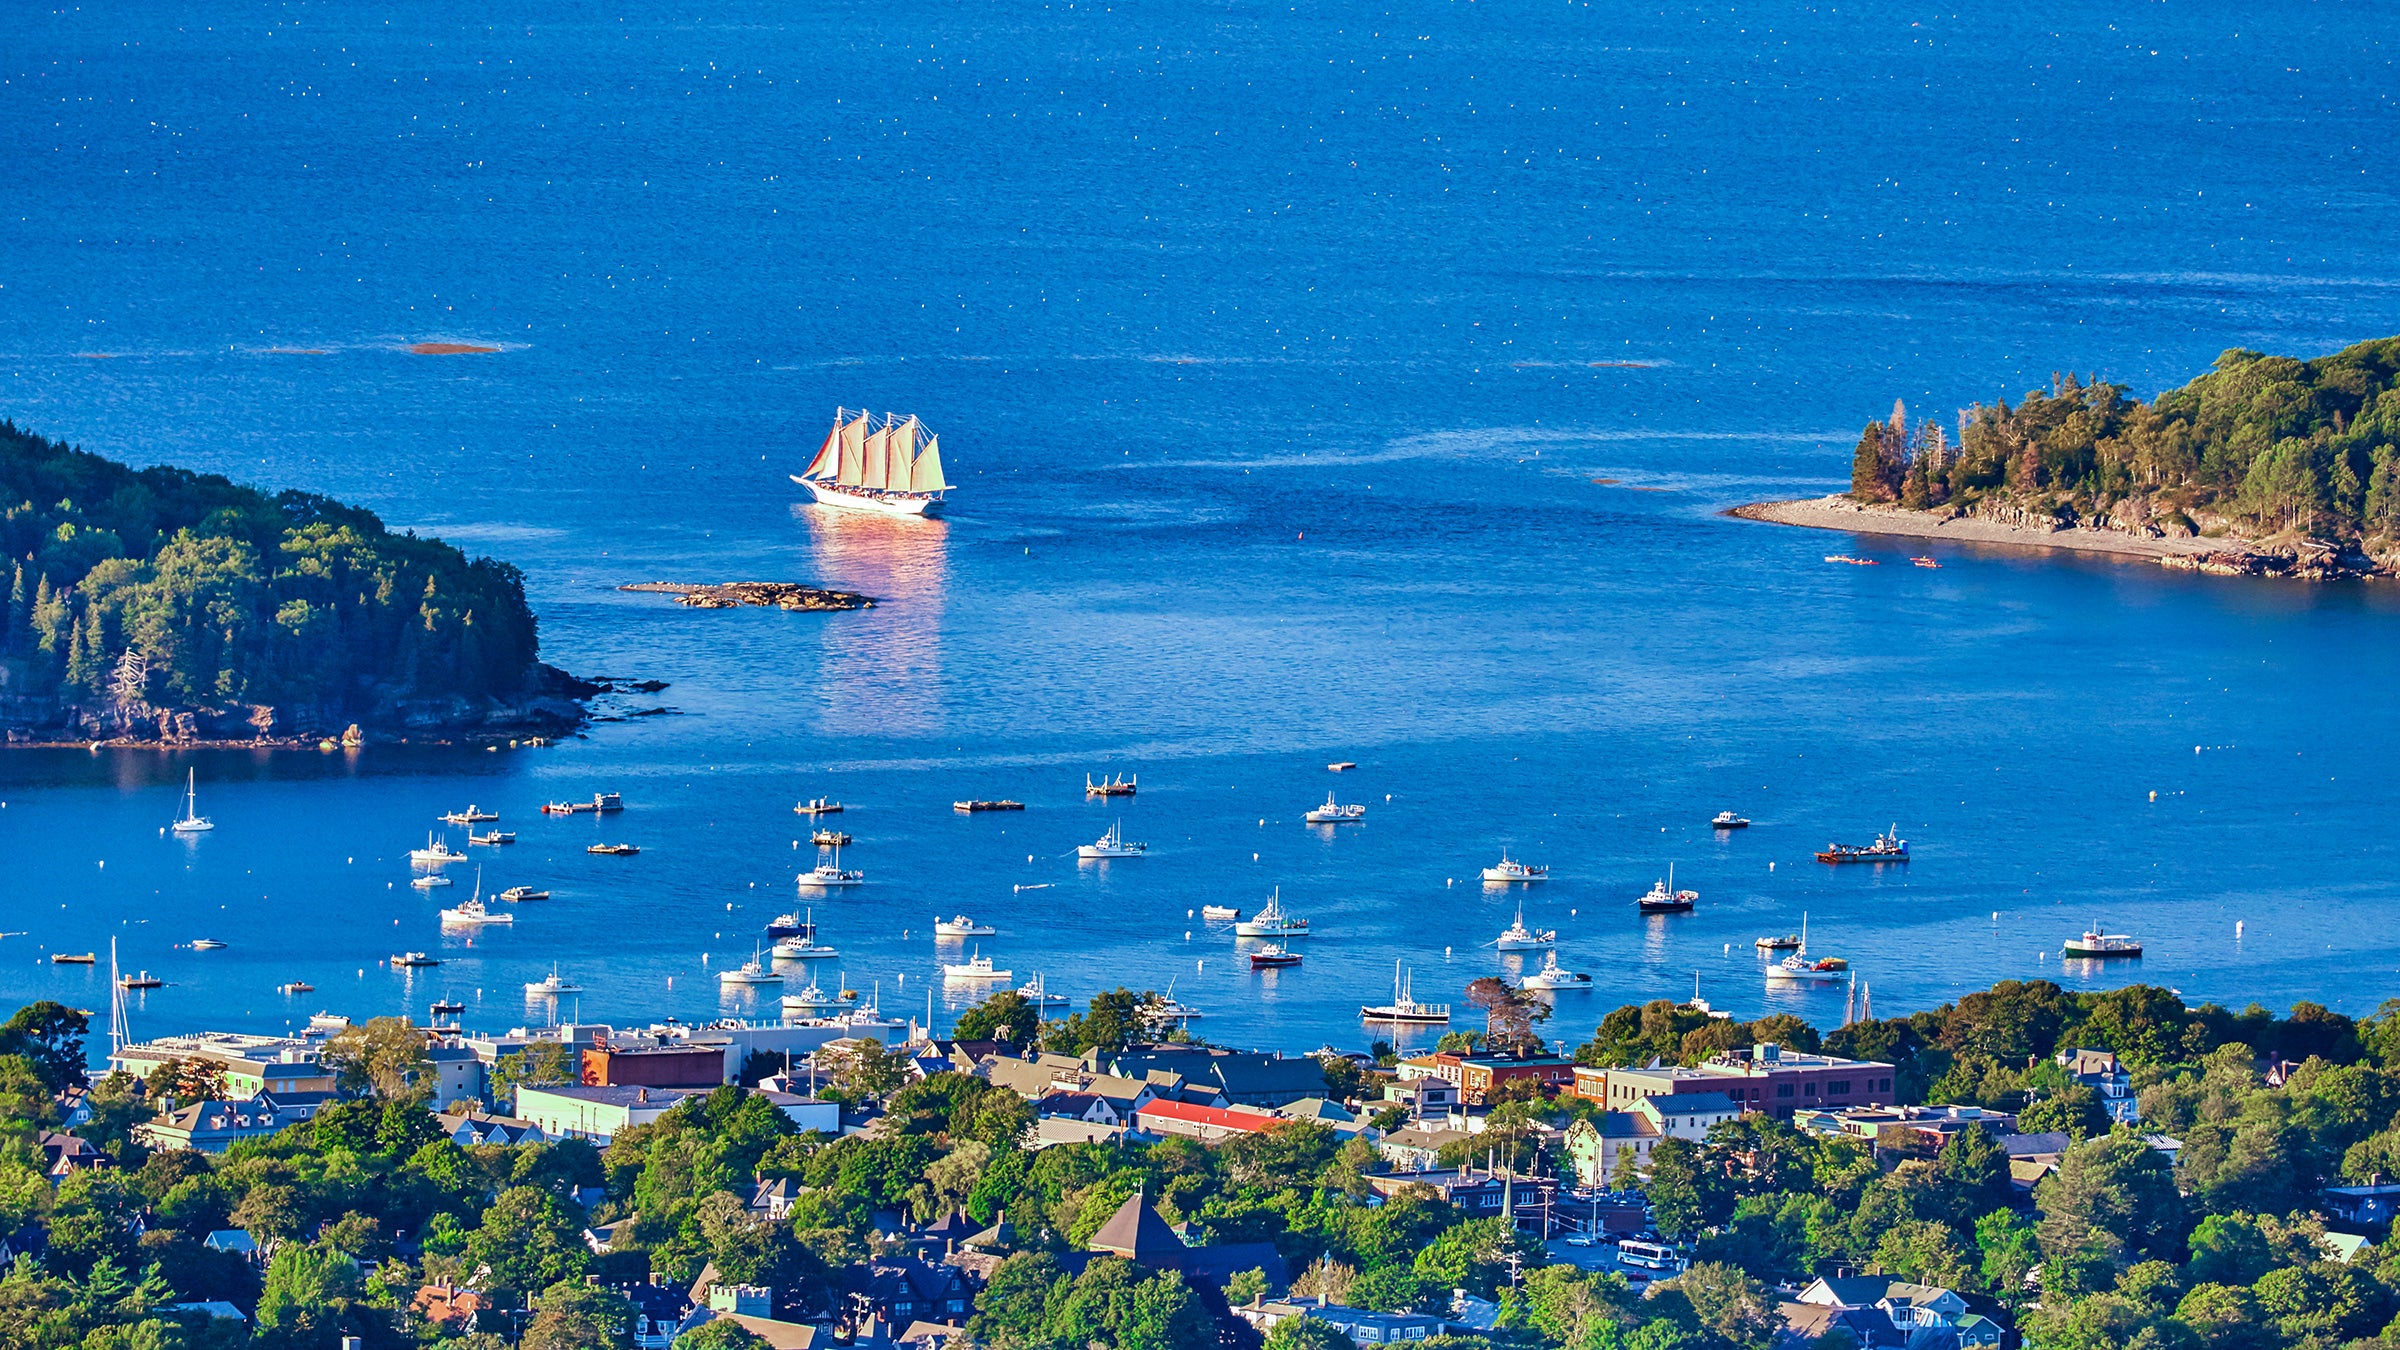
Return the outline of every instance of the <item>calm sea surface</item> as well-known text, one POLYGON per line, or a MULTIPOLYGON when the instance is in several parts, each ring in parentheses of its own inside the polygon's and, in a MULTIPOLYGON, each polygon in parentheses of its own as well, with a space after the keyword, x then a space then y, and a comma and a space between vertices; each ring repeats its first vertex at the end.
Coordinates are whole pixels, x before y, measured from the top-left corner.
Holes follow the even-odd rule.
POLYGON ((1935 417, 2081 370, 2155 393, 2236 346, 2308 354, 2400 330, 2394 15, 2373 4, 1937 7, 1129 4, 562 5, 536 23, 434 0, 408 5, 134 3, 0 16, 0 413, 101 453, 327 492, 524 568, 550 659, 578 672, 671 682, 616 709, 671 708, 548 750, 0 755, 0 998, 106 1003, 106 947, 170 982, 134 1003, 135 1031, 282 1027, 313 1012, 413 1013, 454 994, 477 1026, 756 1011, 715 986, 774 913, 812 903, 838 972, 897 1012, 949 1009, 930 921, 962 910, 999 927, 982 951, 1067 993, 1173 985, 1215 1040, 1294 1049, 1365 1041, 1354 1012, 1407 963, 1422 999, 1519 966, 1486 947, 1519 906, 1598 987, 1563 996, 1550 1035, 1576 1041, 1616 1002, 1672 995, 1838 1022, 1844 993, 1766 990, 1751 939, 1799 929, 1854 964, 1887 1015, 2013 976, 2166 983, 2197 999, 2370 1010, 2400 987, 2391 769, 2400 752, 2400 590, 2193 578, 2148 566, 1937 546, 1938 574, 1895 545, 1727 520, 1725 506, 1841 485, 1858 426, 1900 399, 1935 417), (798 505, 790 484, 839 404, 914 412, 938 431, 959 490, 943 523, 847 519, 798 505), (477 850, 486 886, 548 886, 510 930, 448 937, 424 894, 404 858, 445 808, 500 810, 515 846, 477 850), (620 582, 808 580, 877 596, 859 615, 683 611, 620 582), (1302 968, 1259 977, 1197 907, 1259 904, 1274 888, 1318 928, 1302 968), (865 887, 817 900, 795 889, 805 796, 841 798, 865 887), (1916 851, 1908 868, 1823 868, 1809 850, 1897 823, 1916 851), (2060 971, 2059 943, 2096 921, 2149 944, 2140 964, 2060 971), (1631 902, 1672 864, 1699 911, 1644 922, 1631 902), (1078 866, 1071 850, 1121 818, 1148 858, 1078 866), (1505 849, 1557 877, 1521 893, 1468 880, 1505 849), (216 833, 163 838, 187 767, 216 833), (542 818, 541 801, 621 791, 622 816, 542 818), (554 965, 589 991, 555 1010, 518 993, 554 965), (1360 827, 1303 827, 1328 789, 1370 807, 1360 827), (1132 802, 1084 802, 1085 773, 1139 773, 1132 802), (954 815, 964 796, 1020 798, 1024 814, 954 815), (378 963, 411 947, 446 961, 410 976, 378 963), (491 355, 411 355, 424 340, 498 346, 491 355), (1704 822, 1726 806, 1757 824, 1720 838, 1704 822))

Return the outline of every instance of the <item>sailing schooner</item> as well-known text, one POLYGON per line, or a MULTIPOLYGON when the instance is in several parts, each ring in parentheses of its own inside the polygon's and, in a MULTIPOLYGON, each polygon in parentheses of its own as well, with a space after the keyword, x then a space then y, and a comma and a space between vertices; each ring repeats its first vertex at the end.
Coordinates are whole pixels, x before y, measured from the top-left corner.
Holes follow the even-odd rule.
POLYGON ((837 408, 833 427, 808 468, 791 479, 808 490, 817 503, 903 515, 931 515, 938 509, 948 488, 939 456, 938 436, 926 435, 921 452, 917 444, 924 427, 913 415, 903 418, 886 413, 879 428, 870 413, 837 408))

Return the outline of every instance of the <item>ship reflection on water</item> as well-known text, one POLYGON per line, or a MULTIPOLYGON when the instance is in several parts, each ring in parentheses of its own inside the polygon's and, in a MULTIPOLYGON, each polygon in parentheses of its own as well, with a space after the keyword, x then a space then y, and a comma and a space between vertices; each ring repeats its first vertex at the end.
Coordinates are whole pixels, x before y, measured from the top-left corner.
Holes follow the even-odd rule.
POLYGON ((844 722, 901 735, 927 732, 940 724, 943 707, 942 632, 950 573, 949 526, 938 518, 896 517, 806 503, 793 506, 793 516, 806 532, 813 583, 859 593, 875 600, 875 607, 823 628, 824 656, 818 688, 823 712, 844 722))

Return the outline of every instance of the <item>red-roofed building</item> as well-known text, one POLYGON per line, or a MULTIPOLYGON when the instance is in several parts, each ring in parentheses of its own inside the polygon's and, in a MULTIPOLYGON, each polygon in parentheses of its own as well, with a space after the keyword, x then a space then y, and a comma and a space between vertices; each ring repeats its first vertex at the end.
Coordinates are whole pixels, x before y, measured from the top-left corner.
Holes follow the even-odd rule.
POLYGON ((1236 1135, 1259 1132, 1281 1122, 1279 1117, 1260 1109, 1239 1107, 1221 1108, 1161 1099, 1145 1103, 1134 1113, 1134 1128, 1154 1136, 1178 1135, 1193 1138, 1205 1144, 1217 1142, 1236 1135))

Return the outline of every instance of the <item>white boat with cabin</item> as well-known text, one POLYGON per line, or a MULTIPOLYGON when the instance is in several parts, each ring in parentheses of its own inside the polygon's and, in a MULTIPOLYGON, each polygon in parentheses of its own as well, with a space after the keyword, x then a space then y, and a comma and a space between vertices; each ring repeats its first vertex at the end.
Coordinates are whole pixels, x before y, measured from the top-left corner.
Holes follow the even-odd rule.
POLYGON ((1226 905, 1210 904, 1200 907, 1200 914, 1203 919, 1213 921, 1238 921, 1242 913, 1238 907, 1226 905))
POLYGON ((1554 946, 1557 938, 1556 930, 1532 930, 1523 923, 1521 903, 1513 922, 1492 944, 1499 951, 1518 951, 1547 950, 1554 946))
POLYGON ((1807 940, 1808 917, 1805 911, 1799 944, 1791 954, 1767 966, 1766 977, 1770 983, 1822 983, 1837 982, 1849 976, 1849 965, 1845 959, 1837 957, 1810 958, 1807 940))
POLYGON ((938 511, 948 488, 939 453, 938 437, 926 432, 923 450, 918 450, 918 438, 925 429, 914 415, 902 418, 886 412, 879 428, 870 413, 837 408, 833 426, 816 456, 802 473, 789 476, 820 504, 904 516, 930 516, 938 511))
POLYGON ((1511 883, 1531 883, 1548 881, 1550 869, 1547 865, 1533 865, 1514 860, 1504 851, 1501 859, 1497 864, 1481 869, 1481 879, 1486 882, 1511 883))
POLYGON ((532 998, 550 998, 583 992, 582 987, 565 979, 554 964, 553 971, 541 981, 527 982, 524 986, 525 993, 532 998))
POLYGON ((1451 1009, 1449 1004, 1424 1004, 1413 1000, 1413 976, 1396 959, 1393 1002, 1385 1005, 1362 1005, 1360 1015, 1363 1022, 1402 1025, 1447 1025, 1451 1019, 1451 1009))
POLYGON ((804 934, 777 940, 769 951, 773 959, 783 961, 809 961, 838 958, 840 954, 837 948, 816 943, 812 936, 804 934))
POLYGON ((806 988, 796 993, 787 993, 781 997, 781 1008, 787 1013, 797 1013, 816 1016, 854 1011, 858 1008, 857 994, 850 991, 826 992, 820 984, 812 980, 806 988))
POLYGON ((1039 973, 1015 992, 1028 1003, 1037 1008, 1065 1006, 1071 1001, 1064 995, 1052 993, 1047 990, 1045 977, 1039 973))
POLYGON ((769 963, 754 948, 754 956, 742 966, 721 971, 718 975, 720 986, 745 986, 780 985, 784 978, 781 973, 774 971, 769 963))
POLYGON ((1279 886, 1263 907, 1249 919, 1235 922, 1235 935, 1239 938, 1267 938, 1287 941, 1311 936, 1310 919, 1286 914, 1280 903, 1279 886))
POLYGON ((992 925, 977 923, 965 914, 959 914, 949 919, 937 919, 934 924, 934 931, 939 938, 964 938, 996 935, 996 929, 992 925))
POLYGON ((943 963, 944 977, 948 981, 969 982, 1001 981, 1013 979, 1013 971, 996 967, 992 959, 982 955, 979 951, 964 962, 943 963))
POLYGON ((1125 841, 1122 832, 1122 825, 1120 821, 1111 826, 1096 842, 1079 846, 1077 852, 1078 859, 1103 859, 1140 857, 1146 855, 1147 843, 1125 841))
POLYGON ((864 871, 843 869, 840 865, 840 848, 837 844, 830 851, 830 860, 821 859, 815 868, 798 876, 797 880, 799 885, 822 888, 844 887, 862 884, 864 880, 864 871))
POLYGON ((1339 804, 1333 792, 1329 791, 1326 803, 1307 812, 1304 819, 1309 824, 1337 824, 1362 823, 1366 812, 1364 804, 1339 804))
POLYGON ((1537 971, 1523 978, 1522 988, 1553 991, 1591 989, 1593 982, 1590 974, 1566 969, 1559 965, 1556 951, 1552 950, 1546 954, 1544 965, 1537 971))
POLYGON ((427 866, 439 866, 454 862, 465 861, 467 854, 451 849, 446 838, 437 838, 429 832, 427 845, 423 848, 412 849, 407 856, 412 864, 427 866))

